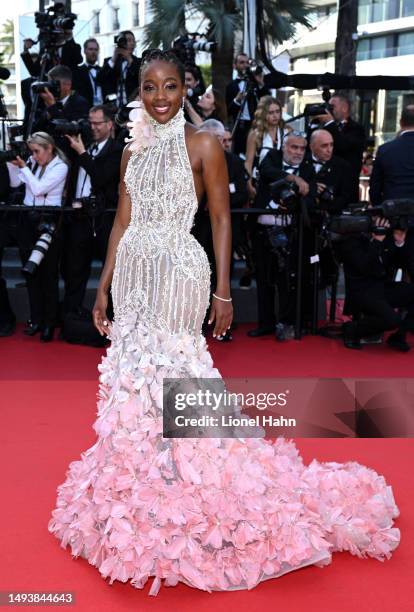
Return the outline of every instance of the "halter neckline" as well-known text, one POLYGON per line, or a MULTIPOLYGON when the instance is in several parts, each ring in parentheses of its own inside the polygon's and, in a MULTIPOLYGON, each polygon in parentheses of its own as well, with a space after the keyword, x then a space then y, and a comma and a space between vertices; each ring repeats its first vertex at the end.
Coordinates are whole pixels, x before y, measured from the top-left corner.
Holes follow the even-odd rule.
POLYGON ((180 108, 179 110, 170 120, 163 124, 154 119, 149 113, 145 112, 148 122, 152 128, 156 137, 163 139, 168 138, 174 136, 182 131, 186 122, 183 110, 180 108))

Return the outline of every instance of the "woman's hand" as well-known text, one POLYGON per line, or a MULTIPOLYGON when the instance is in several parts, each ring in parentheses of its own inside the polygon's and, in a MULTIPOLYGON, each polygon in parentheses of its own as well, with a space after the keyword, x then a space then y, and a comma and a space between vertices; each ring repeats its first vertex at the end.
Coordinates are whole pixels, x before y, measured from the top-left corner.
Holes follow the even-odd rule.
POLYGON ((22 168, 26 167, 26 165, 25 161, 18 156, 16 156, 16 159, 11 161, 12 164, 20 168, 22 168))
POLYGON ((252 200, 254 200, 256 196, 256 190, 253 185, 251 180, 250 178, 247 182, 247 187, 249 198, 252 200))
POLYGON ((101 336, 108 335, 111 329, 111 325, 106 313, 108 304, 108 295, 104 293, 98 293, 92 312, 93 321, 95 326, 101 335, 101 336))
POLYGON ((218 299, 213 296, 212 299, 212 304, 210 310, 208 324, 212 324, 215 319, 215 324, 213 332, 213 337, 219 337, 224 335, 230 327, 233 317, 233 309, 232 302, 223 301, 218 299))

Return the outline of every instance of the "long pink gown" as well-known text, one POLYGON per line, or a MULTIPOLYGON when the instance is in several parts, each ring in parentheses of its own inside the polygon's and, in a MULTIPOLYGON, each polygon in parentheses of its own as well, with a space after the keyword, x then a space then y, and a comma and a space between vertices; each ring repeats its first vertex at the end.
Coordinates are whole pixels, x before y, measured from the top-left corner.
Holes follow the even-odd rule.
POLYGON ((165 439, 162 435, 162 378, 221 377, 213 365, 201 328, 209 300, 210 270, 206 254, 190 233, 197 206, 193 177, 185 142, 182 110, 164 126, 149 118, 156 137, 155 142, 130 157, 125 178, 132 205, 131 221, 118 246, 112 289, 115 313, 110 346, 100 366, 100 389, 95 444, 69 465, 65 482, 58 487, 58 498, 48 528, 75 557, 83 557, 111 582, 118 580, 142 589, 149 578, 154 577, 149 594, 156 594, 162 583, 170 587, 180 582, 204 590, 252 589, 261 581, 313 564, 321 566, 330 563, 334 551, 347 551, 360 557, 389 558, 401 538, 393 520, 399 515, 391 488, 378 473, 355 462, 304 464, 293 442, 280 437, 274 442, 258 439, 165 439))

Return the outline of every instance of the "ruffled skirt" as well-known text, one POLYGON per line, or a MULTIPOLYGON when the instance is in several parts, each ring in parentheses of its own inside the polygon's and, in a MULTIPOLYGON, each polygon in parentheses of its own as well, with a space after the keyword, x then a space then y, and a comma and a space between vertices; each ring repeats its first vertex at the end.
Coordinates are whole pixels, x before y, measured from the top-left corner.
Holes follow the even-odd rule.
POLYGON ((100 366, 100 389, 97 420, 94 425, 97 435, 97 442, 69 466, 65 482, 58 487, 57 504, 48 527, 65 548, 69 545, 72 556, 85 558, 111 583, 116 579, 142 589, 150 577, 155 577, 149 593, 155 595, 163 581, 167 587, 181 582, 208 591, 252 588, 262 581, 311 564, 322 565, 330 563, 334 551, 347 551, 354 555, 382 560, 389 558, 399 542, 400 534, 392 522, 399 514, 391 488, 376 472, 355 462, 340 463, 320 463, 316 460, 306 467, 293 442, 281 437, 273 442, 260 439, 163 439, 162 434, 162 381, 164 377, 221 377, 213 365, 204 336, 195 337, 185 333, 170 335, 149 329, 132 318, 112 325, 111 337, 112 343, 100 366))

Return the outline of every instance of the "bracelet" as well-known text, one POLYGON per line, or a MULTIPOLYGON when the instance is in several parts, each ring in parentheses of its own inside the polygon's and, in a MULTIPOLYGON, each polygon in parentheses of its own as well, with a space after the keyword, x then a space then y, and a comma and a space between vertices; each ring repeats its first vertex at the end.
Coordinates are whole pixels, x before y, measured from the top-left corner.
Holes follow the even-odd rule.
POLYGON ((225 302, 232 302, 232 298, 230 298, 228 299, 217 296, 214 292, 212 295, 217 299, 225 302))

